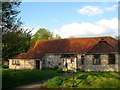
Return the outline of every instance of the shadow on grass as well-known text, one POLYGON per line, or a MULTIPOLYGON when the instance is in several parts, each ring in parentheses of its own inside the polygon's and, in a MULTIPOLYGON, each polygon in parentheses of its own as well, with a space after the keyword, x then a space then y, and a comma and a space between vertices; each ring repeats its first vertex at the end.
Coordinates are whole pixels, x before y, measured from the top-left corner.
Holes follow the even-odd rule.
POLYGON ((117 75, 113 75, 112 72, 105 72, 107 73, 101 72, 97 72, 99 73, 90 73, 90 75, 95 76, 99 78, 99 77, 112 78, 110 77, 120 80, 119 74, 117 75))
POLYGON ((103 78, 101 77, 106 78, 113 78, 118 80, 119 82, 120 79, 119 74, 117 75, 112 74, 112 72, 105 72, 107 73, 101 72, 96 72, 98 73, 94 72, 90 73, 92 72, 88 73, 85 73, 77 77, 76 79, 80 79, 81 80, 77 83, 76 83, 74 87, 78 87, 79 84, 82 84, 80 83, 84 81, 86 85, 89 85, 92 81, 93 83, 95 79, 96 81, 96 78, 103 78), (92 76, 94 77, 90 80, 87 80, 87 77, 91 75, 92 76))
POLYGON ((81 79, 81 81, 76 84, 75 87, 79 87, 78 86, 83 80, 87 79, 88 75, 84 74, 85 75, 82 75, 78 77, 77 78, 77 79, 81 79))

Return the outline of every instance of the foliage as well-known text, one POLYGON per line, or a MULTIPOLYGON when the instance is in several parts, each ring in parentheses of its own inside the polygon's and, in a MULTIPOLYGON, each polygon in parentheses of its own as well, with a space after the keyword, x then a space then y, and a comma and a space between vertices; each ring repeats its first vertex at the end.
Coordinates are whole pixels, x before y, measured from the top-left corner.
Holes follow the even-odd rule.
POLYGON ((61 39, 61 38, 57 33, 54 38, 55 39, 61 39))
POLYGON ((38 40, 47 40, 56 39, 60 39, 61 38, 57 33, 54 37, 54 34, 48 30, 44 28, 39 28, 39 30, 34 34, 32 39, 31 42, 32 43, 36 42, 38 40))
POLYGON ((59 67, 57 70, 58 73, 63 73, 63 69, 59 67))
POLYGON ((58 75, 56 71, 54 70, 16 70, 6 69, 2 69, 2 82, 3 80, 2 85, 3 87, 1 88, 6 89, 10 89, 10 88, 19 86, 32 83, 34 82, 38 82, 39 81, 48 79, 58 75))
POLYGON ((73 38, 77 38, 74 36, 71 36, 67 37, 72 39, 73 38))
POLYGON ((54 70, 54 68, 44 67, 43 66, 42 70, 54 70))
POLYGON ((14 1, 13 3, 12 0, 10 1, 12 2, 6 2, 2 2, 2 56, 3 60, 6 60, 14 56, 15 55, 20 53, 23 52, 27 51, 27 50, 29 47, 30 36, 31 37, 30 31, 26 30, 25 30, 21 28, 22 22, 20 22, 20 18, 17 18, 17 15, 21 12, 17 10, 17 6, 18 8, 21 2, 13 0, 14 1))
POLYGON ((29 38, 31 38, 26 35, 28 33, 24 33, 20 31, 16 31, 18 32, 7 32, 7 33, 3 35, 2 42, 3 40, 2 46, 3 50, 2 48, 2 55, 3 59, 7 59, 12 57, 13 56, 22 52, 26 52, 29 46, 29 38), (10 39, 12 40, 9 40, 10 39))
POLYGON ((44 83, 40 86, 43 86, 47 88, 115 88, 120 88, 120 85, 118 83, 120 80, 120 73, 114 72, 82 72, 78 73, 75 73, 74 76, 74 81, 73 79, 73 75, 67 76, 68 77, 54 78, 52 79, 47 82, 44 83), (74 87, 73 86, 73 81, 74 83, 74 87), (61 80, 58 80, 59 79, 61 80))
POLYGON ((2 65, 2 68, 9 68, 9 66, 7 65, 2 65))
POLYGON ((53 37, 51 36, 53 36, 51 32, 50 32, 44 28, 40 28, 33 36, 33 39, 31 39, 36 41, 38 39, 44 40, 53 39, 53 37))
POLYGON ((10 3, 9 0, 7 1, 9 2, 1 2, 2 6, 2 20, 1 18, 2 22, 2 34, 9 32, 15 31, 15 30, 19 28, 22 23, 21 21, 20 23, 20 18, 17 18, 17 15, 21 12, 17 10, 17 6, 18 8, 21 2, 18 0, 10 0, 10 3))

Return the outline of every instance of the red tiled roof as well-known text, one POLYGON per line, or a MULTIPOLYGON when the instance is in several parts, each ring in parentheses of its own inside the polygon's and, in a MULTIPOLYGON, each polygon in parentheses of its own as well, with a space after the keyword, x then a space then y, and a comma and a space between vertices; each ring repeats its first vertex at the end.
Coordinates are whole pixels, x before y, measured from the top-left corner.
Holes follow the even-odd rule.
MULTIPOLYGON (((30 47, 30 49, 27 51, 27 53, 24 53, 24 54, 19 54, 19 55, 12 57, 18 59, 19 58, 19 59, 38 59, 43 57, 45 53, 87 53, 88 51, 94 47, 94 48, 98 48, 98 50, 100 50, 99 52, 101 52, 102 54, 101 47, 103 47, 102 49, 104 48, 104 49, 106 49, 106 51, 108 51, 108 49, 109 49, 109 52, 113 52, 114 51, 113 48, 111 48, 111 47, 117 47, 118 45, 117 45, 118 43, 117 40, 111 37, 94 37, 94 38, 73 38, 73 39, 59 39, 59 40, 38 40, 33 46, 30 47), (98 43, 103 38, 104 40, 107 41, 107 44, 102 44, 102 45, 99 44, 98 43), (95 45, 97 45, 96 47, 95 45), (111 49, 109 49, 110 47, 111 49), (110 44, 110 45, 107 45, 110 44), (109 46, 109 48, 108 47, 109 46), (98 45, 97 44, 98 44, 98 45), (103 47, 104 46, 104 47, 103 47)), ((116 50, 115 51, 116 51, 116 50)))
POLYGON ((116 52, 118 51, 118 48, 113 46, 105 41, 103 40, 102 40, 97 43, 99 44, 94 45, 90 50, 89 49, 87 53, 101 53, 102 52, 103 53, 116 52))

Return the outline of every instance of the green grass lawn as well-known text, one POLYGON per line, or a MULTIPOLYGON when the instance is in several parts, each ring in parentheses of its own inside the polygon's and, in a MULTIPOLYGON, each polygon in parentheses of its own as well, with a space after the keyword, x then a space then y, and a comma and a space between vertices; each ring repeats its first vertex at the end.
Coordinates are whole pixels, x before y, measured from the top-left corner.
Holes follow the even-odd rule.
POLYGON ((57 76, 49 80, 41 85, 39 86, 42 88, 74 88, 72 87, 77 88, 120 88, 120 73, 114 72, 81 72, 65 77, 61 77, 57 76), (73 77, 74 75, 74 79, 73 77))
POLYGON ((15 70, 17 71, 8 69, 2 69, 2 86, 3 90, 5 88, 10 88, 22 85, 29 84, 35 82, 42 81, 40 80, 45 80, 49 78, 51 78, 58 75, 57 72, 58 71, 52 70, 41 70, 43 71, 37 70, 15 70))

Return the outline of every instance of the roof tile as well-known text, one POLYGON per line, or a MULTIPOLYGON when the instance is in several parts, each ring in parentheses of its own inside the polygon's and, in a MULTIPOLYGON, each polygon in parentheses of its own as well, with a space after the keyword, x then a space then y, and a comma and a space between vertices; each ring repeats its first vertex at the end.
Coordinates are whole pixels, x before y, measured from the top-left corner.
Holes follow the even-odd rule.
POLYGON ((108 51, 110 52, 117 51, 112 49, 114 48, 111 47, 117 47, 118 45, 118 44, 117 40, 111 37, 107 36, 108 37, 101 37, 85 38, 79 38, 67 39, 51 40, 39 40, 32 46, 30 48, 27 52, 27 53, 17 55, 12 58, 27 59, 38 59, 43 57, 45 53, 86 53, 90 50, 94 49, 94 52, 97 52, 98 51, 102 53, 103 52, 102 50, 104 49, 106 49, 107 53, 108 51), (106 43, 102 43, 100 44, 99 42, 102 38, 108 42, 106 43), (102 49, 101 51, 101 47, 102 49))

